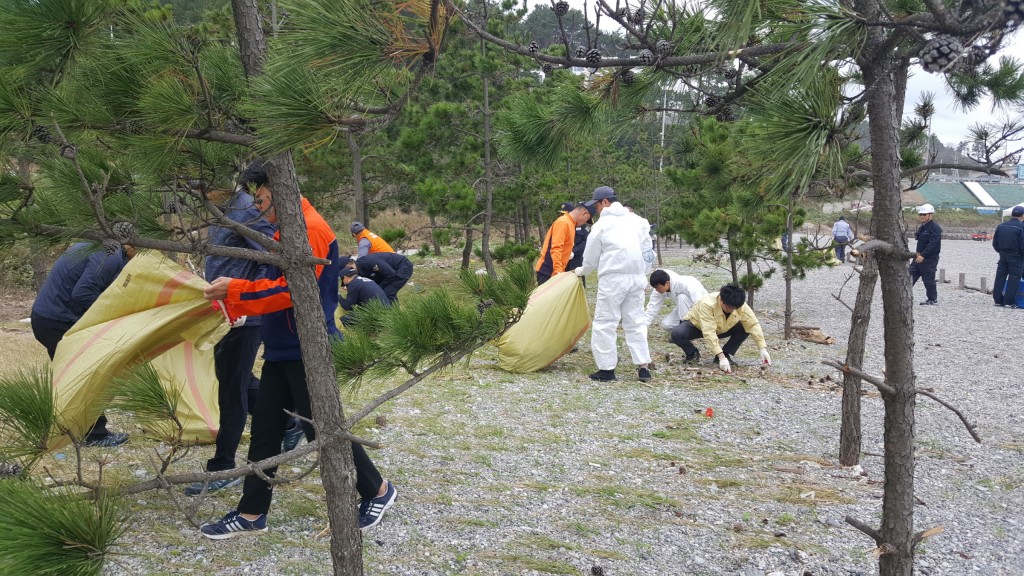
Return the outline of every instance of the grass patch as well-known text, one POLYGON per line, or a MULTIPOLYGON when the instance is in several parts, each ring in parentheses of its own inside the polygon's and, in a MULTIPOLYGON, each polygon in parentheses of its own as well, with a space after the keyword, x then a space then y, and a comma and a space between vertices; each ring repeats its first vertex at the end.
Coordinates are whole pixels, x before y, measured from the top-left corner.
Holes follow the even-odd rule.
POLYGON ((692 449, 687 460, 687 464, 694 468, 716 469, 721 468, 748 467, 751 463, 751 457, 747 454, 740 454, 719 446, 699 446, 692 449))
POLYGON ((579 571, 576 567, 569 563, 551 559, 539 558, 523 555, 503 553, 505 554, 487 555, 489 557, 498 560, 502 563, 501 570, 502 573, 518 573, 531 570, 543 573, 552 574, 577 575, 579 571))
POLYGON ((709 478, 701 478, 696 480, 696 483, 709 486, 714 485, 721 489, 741 487, 750 485, 751 483, 735 479, 709 478))
POLYGON ((623 450, 618 454, 620 457, 660 461, 681 461, 682 459, 679 455, 642 448, 628 448, 623 450))
POLYGON ((857 500, 844 495, 838 490, 819 485, 799 483, 783 485, 774 492, 767 495, 767 498, 780 502, 802 505, 835 504, 846 504, 853 503, 857 500))
POLYGON ((698 421, 693 419, 684 419, 669 423, 663 429, 654 431, 651 436, 660 439, 669 440, 692 441, 700 440, 697 430, 698 421))
POLYGON ((680 507, 679 503, 674 499, 655 493, 630 487, 625 487, 617 485, 607 485, 605 486, 577 486, 569 489, 574 495, 582 497, 592 497, 610 505, 620 508, 626 508, 643 507, 653 509, 666 508, 664 507, 676 508, 680 507))

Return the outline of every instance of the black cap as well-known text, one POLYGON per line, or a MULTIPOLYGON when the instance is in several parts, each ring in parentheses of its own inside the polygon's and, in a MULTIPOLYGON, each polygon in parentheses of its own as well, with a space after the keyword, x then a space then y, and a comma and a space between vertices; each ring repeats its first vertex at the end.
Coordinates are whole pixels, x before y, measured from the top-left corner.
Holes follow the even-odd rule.
POLYGON ((1015 217, 1019 217, 1023 215, 1024 215, 1024 206, 1020 205, 1018 205, 1013 208, 1011 212, 1011 216, 1015 217))
POLYGON ((248 189, 250 186, 258 188, 268 183, 269 179, 265 167, 265 162, 261 160, 254 160, 249 165, 241 174, 239 180, 239 186, 248 189))

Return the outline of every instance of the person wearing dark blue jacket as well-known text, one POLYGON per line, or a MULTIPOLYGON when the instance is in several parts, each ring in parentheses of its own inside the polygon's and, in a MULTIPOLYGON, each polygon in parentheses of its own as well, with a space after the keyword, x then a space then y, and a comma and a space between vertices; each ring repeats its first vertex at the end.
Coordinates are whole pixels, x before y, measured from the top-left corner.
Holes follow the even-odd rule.
POLYGON ((374 281, 381 287, 392 304, 397 303, 397 293, 406 284, 413 274, 413 264, 406 256, 396 253, 381 252, 368 254, 359 258, 355 262, 359 275, 374 281))
MULTIPOLYGON (((259 383, 252 371, 261 342, 262 316, 256 315, 235 323, 214 348, 214 367, 218 382, 219 426, 213 457, 207 461, 206 471, 212 472, 234 469, 235 457, 250 410, 255 406, 259 383)), ((239 185, 234 192, 217 190, 209 192, 208 197, 217 204, 226 218, 250 228, 272 239, 277 229, 265 219, 247 190, 255 172, 250 168, 241 175, 239 185)), ((266 265, 252 260, 225 256, 206 256, 204 278, 209 282, 221 277, 240 278, 255 280, 266 275, 266 265)), ((243 236, 228 227, 215 225, 208 228, 207 237, 211 245, 266 251, 265 247, 257 241, 243 236)), ((242 479, 226 479, 189 485, 184 492, 189 495, 198 495, 204 490, 215 491, 237 485, 242 479)), ((301 440, 302 431, 296 420, 292 435, 296 443, 301 440)))
POLYGON ((916 254, 909 268, 912 279, 912 286, 920 278, 925 286, 927 299, 919 304, 926 305, 937 305, 937 291, 935 277, 941 246, 942 228, 933 220, 934 210, 932 204, 923 204, 917 208, 920 224, 915 236, 916 242, 916 254))
MULTIPOLYGON (((257 404, 253 414, 248 461, 257 462, 279 455, 289 419, 286 409, 308 419, 313 417, 289 284, 281 269, 268 265, 266 277, 258 280, 224 277, 213 280, 203 293, 207 300, 224 302, 231 316, 263 314, 264 361, 257 404)), ((306 198, 301 198, 301 211, 306 224, 307 238, 313 257, 327 261, 314 267, 328 338, 342 338, 334 318, 338 305, 340 261, 336 234, 306 198)), ((267 531, 267 517, 273 497, 273 485, 257 475, 249 475, 244 480, 242 496, 236 508, 215 522, 204 524, 200 530, 205 537, 216 540, 230 538, 249 532, 267 531)), ((360 444, 352 442, 351 447, 356 476, 356 488, 360 495, 359 524, 361 529, 375 526, 395 500, 398 493, 392 483, 384 479, 360 444)), ((275 225, 277 218, 268 176, 260 165, 252 181, 256 206, 262 210, 268 222, 275 225)), ((309 422, 302 422, 306 437, 312 440, 317 432, 309 422)), ((277 467, 265 469, 266 476, 274 477, 277 467)))
MULTIPOLYGON (((381 287, 371 280, 361 277, 354 268, 343 266, 341 273, 341 283, 347 294, 345 298, 339 298, 340 306, 346 311, 351 311, 368 302, 378 301, 386 306, 390 306, 391 302, 381 287)), ((341 320, 346 327, 352 325, 355 321, 352 315, 344 315, 341 320)), ((342 263, 347 265, 346 257, 342 256, 342 263)))
MULTIPOLYGON (((72 245, 55 262, 34 302, 31 312, 31 325, 35 339, 45 346, 51 361, 54 357, 57 346, 64 336, 85 313, 120 273, 128 261, 135 253, 134 246, 124 245, 111 255, 93 243, 82 242, 72 245)), ((107 418, 101 415, 85 439, 85 445, 111 447, 121 445, 129 439, 127 434, 110 432, 106 426, 107 418)))
POLYGON ((1017 309, 1016 298, 1024 270, 1024 206, 1014 206, 1011 212, 1011 219, 999 225, 994 232, 992 244, 994 249, 999 253, 999 257, 993 290, 993 299, 996 306, 1005 306, 1017 309))

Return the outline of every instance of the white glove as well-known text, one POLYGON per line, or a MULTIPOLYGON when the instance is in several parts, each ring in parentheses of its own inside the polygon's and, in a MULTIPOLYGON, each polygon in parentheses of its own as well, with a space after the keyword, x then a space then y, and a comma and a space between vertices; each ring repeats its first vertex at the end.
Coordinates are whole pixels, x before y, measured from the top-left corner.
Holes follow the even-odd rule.
POLYGON ((767 348, 761 348, 760 351, 760 356, 762 363, 771 366, 771 359, 769 354, 767 348))
POLYGON ((574 273, 579 277, 583 277, 584 275, 582 267, 578 267, 574 269, 574 273))
POLYGON ((727 357, 723 356, 719 361, 719 366, 722 371, 728 374, 732 374, 732 370, 729 361, 727 357))
POLYGON ((236 318, 234 322, 230 324, 230 328, 235 328, 239 327, 244 326, 248 316, 242 316, 236 318))

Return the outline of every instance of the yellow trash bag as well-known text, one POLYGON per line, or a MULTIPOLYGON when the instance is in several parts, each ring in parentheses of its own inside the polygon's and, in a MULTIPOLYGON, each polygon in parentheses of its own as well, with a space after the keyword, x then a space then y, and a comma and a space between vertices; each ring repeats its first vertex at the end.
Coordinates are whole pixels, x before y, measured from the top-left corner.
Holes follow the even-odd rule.
MULTIPOLYGON (((213 443, 218 427, 217 381, 214 375, 212 348, 228 330, 224 317, 202 296, 206 281, 156 252, 140 251, 58 344, 53 363, 53 385, 60 424, 76 437, 84 437, 104 409, 102 398, 113 378, 127 368, 151 360, 168 389, 182 392, 177 415, 186 428, 186 442, 213 443)), ((69 442, 66 435, 51 440, 51 450, 69 442)))
POLYGON ((556 275, 532 292, 526 308, 519 321, 494 342, 499 350, 499 365, 503 370, 519 373, 527 373, 545 368, 572 349, 590 326, 591 317, 583 285, 579 278, 571 271, 556 275))

